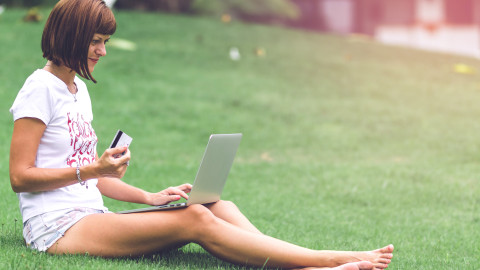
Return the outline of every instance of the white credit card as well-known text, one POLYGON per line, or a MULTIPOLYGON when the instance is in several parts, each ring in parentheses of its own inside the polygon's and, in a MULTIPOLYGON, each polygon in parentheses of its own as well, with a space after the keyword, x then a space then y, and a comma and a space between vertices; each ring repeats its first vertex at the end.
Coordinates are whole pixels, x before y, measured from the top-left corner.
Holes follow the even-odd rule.
MULTIPOLYGON (((129 146, 131 143, 133 139, 125 133, 120 130, 118 130, 110 146, 110 148, 112 148, 124 146, 129 146)), ((123 152, 122 154, 124 154, 123 152)))

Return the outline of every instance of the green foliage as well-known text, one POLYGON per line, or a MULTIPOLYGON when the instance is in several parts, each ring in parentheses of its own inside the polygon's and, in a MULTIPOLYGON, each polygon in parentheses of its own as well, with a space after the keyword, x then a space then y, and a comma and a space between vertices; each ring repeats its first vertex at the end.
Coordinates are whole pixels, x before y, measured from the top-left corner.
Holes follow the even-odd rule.
POLYGON ((264 21, 270 21, 293 20, 298 18, 299 14, 299 10, 291 1, 287 0, 222 0, 195 0, 192 8, 195 12, 215 15, 226 14, 245 20, 264 21))
POLYGON ((7 6, 26 7, 46 6, 53 6, 59 0, 0 0, 0 4, 6 4, 7 6))
POLYGON ((173 13, 187 13, 191 12, 191 5, 194 0, 173 0, 175 1, 169 0, 116 0, 115 8, 123 9, 136 10, 159 11, 173 13))
POLYGON ((296 5, 289 0, 199 0, 184 0, 180 1, 158 0, 117 0, 115 7, 122 9, 130 9, 154 11, 160 11, 174 13, 192 13, 219 16, 219 15, 228 14, 233 17, 241 20, 263 22, 278 22, 297 19, 300 14, 296 5))

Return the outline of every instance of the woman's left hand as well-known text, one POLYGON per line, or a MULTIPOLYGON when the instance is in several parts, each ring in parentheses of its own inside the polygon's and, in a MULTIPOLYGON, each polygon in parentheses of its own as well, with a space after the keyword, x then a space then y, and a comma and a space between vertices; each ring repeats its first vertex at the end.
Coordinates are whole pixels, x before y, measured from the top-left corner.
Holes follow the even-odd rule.
POLYGON ((157 193, 149 193, 148 196, 147 200, 147 204, 152 205, 161 205, 170 203, 170 202, 179 200, 182 198, 188 199, 188 197, 187 193, 189 193, 190 192, 192 188, 191 184, 186 183, 186 184, 181 185, 176 187, 170 187, 164 190, 157 193))

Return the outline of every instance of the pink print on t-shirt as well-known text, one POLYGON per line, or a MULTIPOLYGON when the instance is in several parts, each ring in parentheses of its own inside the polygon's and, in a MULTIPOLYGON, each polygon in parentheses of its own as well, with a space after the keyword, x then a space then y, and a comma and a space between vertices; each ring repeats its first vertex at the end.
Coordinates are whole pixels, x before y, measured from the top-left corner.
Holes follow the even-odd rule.
POLYGON ((96 145, 98 140, 96 135, 90 123, 90 122, 84 120, 83 116, 79 113, 73 114, 67 113, 68 120, 68 124, 69 132, 71 140, 70 145, 73 149, 73 153, 67 158, 67 164, 71 167, 76 167, 78 163, 78 165, 82 166, 87 165, 95 161, 96 155, 96 145))

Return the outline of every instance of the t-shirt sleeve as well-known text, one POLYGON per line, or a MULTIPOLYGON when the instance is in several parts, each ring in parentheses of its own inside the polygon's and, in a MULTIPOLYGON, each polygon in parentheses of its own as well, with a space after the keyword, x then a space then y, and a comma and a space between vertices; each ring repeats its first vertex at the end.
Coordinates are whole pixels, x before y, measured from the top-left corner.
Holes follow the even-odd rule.
POLYGON ((48 87, 40 82, 31 81, 26 83, 19 92, 10 110, 13 116, 13 120, 15 121, 21 118, 30 117, 39 119, 47 125, 49 123, 52 116, 52 107, 51 96, 49 92, 48 87))

